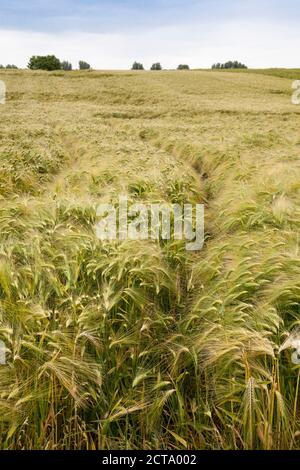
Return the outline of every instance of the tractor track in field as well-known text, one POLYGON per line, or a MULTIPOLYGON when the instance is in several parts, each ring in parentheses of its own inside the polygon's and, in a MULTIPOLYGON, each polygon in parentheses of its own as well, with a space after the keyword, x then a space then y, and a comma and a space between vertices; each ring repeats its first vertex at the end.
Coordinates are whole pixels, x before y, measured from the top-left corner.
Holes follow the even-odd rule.
POLYGON ((82 161, 82 157, 88 153, 88 144, 85 142, 78 136, 71 133, 64 132, 63 128, 55 128, 55 136, 61 147, 65 156, 65 159, 58 171, 48 183, 44 191, 47 195, 51 192, 56 193, 56 186, 64 186, 65 182, 69 175, 76 172, 80 167, 82 161))
POLYGON ((147 137, 144 133, 139 137, 143 142, 151 145, 154 149, 159 150, 171 156, 172 158, 181 163, 185 163, 190 169, 192 174, 194 174, 199 183, 200 189, 199 193, 204 192, 202 199, 198 202, 205 205, 206 211, 209 207, 210 202, 210 198, 205 192, 205 184, 208 179, 209 181, 209 175, 202 170, 201 164, 197 159, 193 164, 185 157, 181 156, 180 152, 177 152, 174 147, 171 151, 167 151, 161 146, 160 142, 152 138, 147 137))

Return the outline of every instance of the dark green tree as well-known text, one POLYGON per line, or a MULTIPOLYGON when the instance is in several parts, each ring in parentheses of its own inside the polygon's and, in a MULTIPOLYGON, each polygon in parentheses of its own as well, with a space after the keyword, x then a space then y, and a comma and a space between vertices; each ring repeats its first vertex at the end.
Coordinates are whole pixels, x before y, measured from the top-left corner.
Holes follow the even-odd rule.
POLYGON ((247 69, 247 66, 244 64, 240 62, 236 61, 229 61, 227 62, 222 64, 218 63, 212 65, 212 69, 247 69))
POLYGON ((155 63, 151 66, 151 70, 155 70, 157 71, 162 70, 162 67, 160 63, 155 63))
POLYGON ((91 68, 90 64, 89 64, 86 62, 81 60, 80 62, 79 60, 79 69, 82 70, 90 70, 91 68))
POLYGON ((185 64, 180 64, 177 68, 177 70, 188 70, 190 69, 189 65, 185 64))
POLYGON ((32 56, 29 62, 28 67, 29 69, 34 70, 46 70, 48 71, 59 70, 61 69, 61 65, 60 60, 53 55, 49 55, 47 56, 32 56))
POLYGON ((67 61, 63 61, 62 63, 61 61, 61 69, 67 71, 71 71, 72 69, 72 65, 71 63, 67 61))
POLYGON ((132 70, 144 70, 144 68, 143 64, 137 62, 133 62, 135 63, 132 66, 132 70))

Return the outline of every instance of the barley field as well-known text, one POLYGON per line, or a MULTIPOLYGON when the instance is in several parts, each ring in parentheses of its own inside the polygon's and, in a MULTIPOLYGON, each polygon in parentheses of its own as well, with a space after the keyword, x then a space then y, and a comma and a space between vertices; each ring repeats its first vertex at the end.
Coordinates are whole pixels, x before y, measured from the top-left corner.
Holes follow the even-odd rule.
POLYGON ((234 449, 300 449, 300 366, 291 362, 292 349, 281 349, 289 333, 300 327, 300 107, 291 104, 291 80, 299 75, 278 76, 276 72, 183 71, 179 72, 59 72, 1 71, 0 77, 7 85, 7 103, 0 107, 0 339, 6 346, 6 364, 0 366, 0 449, 234 449), (202 251, 186 252, 184 240, 104 242, 95 235, 96 210, 99 203, 117 203, 120 194, 126 194, 131 202, 205 203, 205 243, 202 251))

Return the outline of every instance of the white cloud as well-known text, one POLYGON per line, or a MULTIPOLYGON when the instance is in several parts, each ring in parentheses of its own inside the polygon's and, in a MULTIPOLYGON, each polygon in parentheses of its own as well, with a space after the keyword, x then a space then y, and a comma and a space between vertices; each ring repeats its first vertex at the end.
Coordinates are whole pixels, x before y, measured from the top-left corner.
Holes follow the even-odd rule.
POLYGON ((240 60, 252 67, 297 67, 300 47, 300 38, 296 30, 285 25, 273 23, 258 22, 254 24, 249 21, 237 21, 222 23, 217 21, 210 24, 201 24, 188 26, 164 27, 126 32, 105 34, 95 33, 73 32, 42 33, 36 32, 0 29, 0 40, 1 46, 0 64, 12 63, 25 68, 31 55, 55 54, 61 59, 70 60, 76 67, 80 59, 90 62, 93 68, 106 69, 128 69, 134 60, 142 61, 147 68, 155 61, 159 61, 167 68, 174 68, 180 63, 188 63, 193 67, 210 67, 213 62, 221 62, 232 59, 240 60))

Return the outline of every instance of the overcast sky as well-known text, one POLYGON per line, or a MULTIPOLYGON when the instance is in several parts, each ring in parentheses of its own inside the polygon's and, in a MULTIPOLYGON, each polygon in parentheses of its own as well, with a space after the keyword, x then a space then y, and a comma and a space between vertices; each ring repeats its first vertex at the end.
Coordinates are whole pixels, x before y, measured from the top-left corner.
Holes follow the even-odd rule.
POLYGON ((95 69, 128 69, 134 60, 142 61, 147 68, 154 62, 160 61, 165 68, 175 68, 180 63, 187 63, 192 67, 209 67, 215 62, 224 62, 228 60, 239 60, 251 67, 300 67, 300 0, 50 0, 0 0, 0 64, 14 63, 25 68, 31 55, 55 54, 62 60, 70 60, 75 68, 80 59, 88 61, 95 69))

